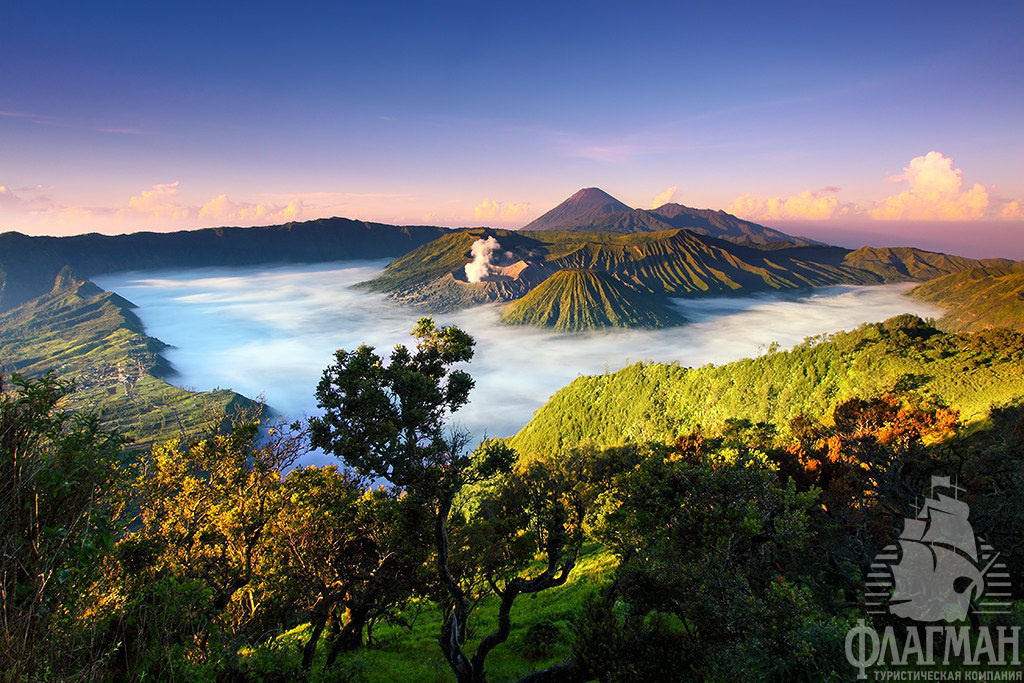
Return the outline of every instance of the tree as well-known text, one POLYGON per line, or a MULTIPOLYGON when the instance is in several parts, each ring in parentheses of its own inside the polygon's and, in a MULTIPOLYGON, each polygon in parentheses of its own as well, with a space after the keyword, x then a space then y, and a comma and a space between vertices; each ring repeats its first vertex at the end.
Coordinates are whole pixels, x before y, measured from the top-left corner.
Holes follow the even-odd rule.
POLYGON ((369 624, 378 619, 396 619, 396 613, 421 586, 421 569, 426 561, 423 524, 408 497, 386 489, 367 490, 363 481, 352 473, 339 471, 335 466, 297 468, 288 474, 282 487, 282 504, 272 523, 272 547, 263 570, 263 587, 276 602, 301 610, 310 620, 310 634, 303 650, 302 669, 310 670, 319 640, 329 622, 335 625, 326 665, 332 665, 339 653, 359 647, 369 624))
POLYGON ((613 581, 602 595, 589 602, 578 623, 574 659, 593 677, 603 680, 683 680, 740 677, 770 680, 813 678, 844 662, 826 637, 818 640, 814 634, 823 629, 834 637, 840 629, 826 618, 830 587, 818 584, 824 562, 812 552, 817 534, 810 524, 810 513, 817 500, 817 491, 798 492, 792 481, 781 478, 765 456, 744 446, 724 445, 722 439, 691 435, 670 447, 654 444, 642 448, 638 464, 615 477, 605 497, 595 533, 620 560, 613 581))
POLYGON ((385 480, 408 496, 432 519, 433 578, 445 613, 438 645, 459 682, 484 681, 487 655, 509 637, 512 605, 519 596, 563 584, 574 566, 582 539, 581 501, 574 494, 571 483, 540 465, 513 475, 516 453, 500 442, 489 441, 468 453, 468 435, 457 430, 446 431, 447 418, 467 403, 474 382, 467 373, 451 366, 472 360, 474 339, 456 327, 436 327, 432 320, 424 317, 414 326, 415 349, 397 345, 386 362, 365 344, 353 352, 339 350, 318 385, 316 396, 324 415, 309 421, 313 445, 335 454, 362 475, 385 480), (498 624, 470 653, 467 644, 472 607, 485 591, 494 593, 500 601, 498 624), (470 504, 469 490, 484 489, 483 503, 470 504), (542 568, 531 574, 528 565, 540 552, 542 568))
POLYGON ((0 609, 0 668, 12 679, 40 677, 45 672, 59 676, 88 676, 98 657, 89 649, 90 625, 75 619, 122 519, 114 492, 125 440, 116 433, 102 429, 96 416, 64 411, 63 400, 73 392, 74 386, 51 375, 33 379, 13 375, 7 385, 0 376, 0 609))
POLYGON ((266 594, 259 585, 270 543, 270 523, 281 506, 281 474, 307 450, 304 434, 280 425, 261 435, 258 423, 238 415, 229 431, 212 433, 192 441, 163 443, 138 456, 128 498, 133 513, 130 530, 120 539, 107 564, 106 597, 95 611, 107 621, 110 643, 119 644, 117 662, 123 676, 189 676, 193 666, 216 671, 232 667, 236 648, 274 627, 273 616, 264 605, 266 594))

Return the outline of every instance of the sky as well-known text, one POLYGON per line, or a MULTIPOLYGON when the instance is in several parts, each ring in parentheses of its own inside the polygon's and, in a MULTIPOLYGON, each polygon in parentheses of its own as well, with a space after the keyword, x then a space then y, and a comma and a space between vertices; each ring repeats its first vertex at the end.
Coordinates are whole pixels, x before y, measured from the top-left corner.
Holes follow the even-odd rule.
POLYGON ((251 3, 37 2, 6 5, 0 23, 0 229, 36 234, 108 233, 276 223, 335 215, 402 224, 522 226, 582 187, 599 186, 633 207, 649 208, 665 201, 724 210, 765 224, 841 244, 908 244, 978 256, 1024 256, 1024 3, 930 1, 839 3, 634 2, 616 7, 602 3, 251 3))

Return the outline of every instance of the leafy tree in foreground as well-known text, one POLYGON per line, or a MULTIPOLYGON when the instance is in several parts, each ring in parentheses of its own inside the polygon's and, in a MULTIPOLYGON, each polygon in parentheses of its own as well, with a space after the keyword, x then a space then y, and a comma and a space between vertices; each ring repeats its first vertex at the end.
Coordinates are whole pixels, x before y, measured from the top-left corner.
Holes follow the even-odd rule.
POLYGON ((798 492, 792 481, 783 480, 765 456, 744 446, 731 446, 694 434, 669 447, 655 444, 640 448, 640 462, 616 477, 605 496, 596 534, 619 559, 613 583, 589 602, 578 621, 574 658, 594 679, 615 681, 654 680, 815 680, 835 674, 843 662, 838 635, 846 627, 828 618, 829 586, 820 584, 824 561, 814 553, 818 533, 809 522, 818 491, 798 492))
POLYGON ((84 602, 87 586, 94 579, 118 525, 119 508, 109 492, 114 488, 124 439, 99 427, 95 416, 67 413, 61 406, 74 387, 49 375, 31 380, 14 375, 6 385, 0 377, 0 671, 12 680, 70 676, 93 677, 97 659, 89 649, 90 629, 74 619, 84 602))
POLYGON ((585 502, 571 478, 542 464, 513 476, 514 451, 498 442, 486 442, 472 454, 466 450, 468 436, 456 430, 446 432, 446 418, 466 404, 474 382, 467 373, 451 366, 472 359, 474 339, 456 327, 438 327, 426 317, 418 322, 412 333, 418 342, 413 350, 398 344, 386 361, 365 344, 354 351, 338 350, 334 363, 325 370, 316 394, 324 416, 310 420, 312 444, 336 455, 361 474, 386 480, 410 498, 431 519, 432 574, 444 614, 439 644, 446 661, 460 683, 485 681, 485 662, 488 654, 510 636, 512 606, 518 597, 563 584, 574 567, 582 540, 582 519, 585 502), (469 649, 472 606, 488 591, 500 598, 498 625, 469 649), (481 491, 469 508, 469 488, 481 491))
POLYGON ((309 616, 310 634, 303 649, 302 669, 310 670, 318 643, 327 625, 332 625, 327 663, 330 667, 341 652, 359 648, 372 622, 383 619, 395 621, 397 612, 421 586, 421 568, 426 563, 423 525, 408 498, 385 489, 367 490, 363 481, 353 474, 330 466, 294 469, 283 482, 281 508, 272 523, 272 548, 264 568, 266 591, 282 604, 309 616))
POLYGON ((120 676, 194 677, 198 671, 231 668, 236 648, 276 625, 266 605, 268 594, 261 586, 269 549, 270 525, 281 505, 281 473, 305 451, 303 435, 277 429, 260 438, 257 422, 238 421, 228 433, 214 433, 190 442, 167 442, 138 457, 128 499, 134 513, 130 531, 119 541, 108 562, 106 579, 96 589, 106 593, 95 612, 107 622, 108 637, 118 653, 111 663, 120 676))

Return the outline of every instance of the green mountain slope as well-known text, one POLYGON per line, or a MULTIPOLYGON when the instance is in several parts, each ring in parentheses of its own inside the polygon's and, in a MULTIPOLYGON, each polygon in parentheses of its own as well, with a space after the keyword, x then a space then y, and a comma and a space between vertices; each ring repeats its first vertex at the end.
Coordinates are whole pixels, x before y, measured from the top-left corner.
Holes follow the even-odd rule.
POLYGON ((509 305, 503 310, 502 321, 509 324, 526 324, 566 331, 577 331, 617 327, 661 327, 684 323, 683 317, 672 309, 660 298, 627 285, 609 273, 584 270, 560 270, 522 297, 509 305))
POLYGON ((79 388, 73 396, 74 407, 98 413, 107 426, 116 427, 143 444, 174 437, 220 421, 225 413, 242 408, 257 408, 255 403, 236 393, 226 390, 197 393, 174 387, 161 379, 172 371, 160 353, 167 345, 145 334, 131 303, 116 294, 104 291, 90 282, 75 279, 66 268, 58 276, 51 291, 0 315, 0 372, 36 376, 51 370, 61 377, 74 379, 79 388))
POLYGON ((275 263, 312 263, 336 260, 395 257, 447 233, 447 228, 416 226, 402 227, 338 218, 331 218, 273 226, 244 228, 231 227, 160 233, 144 232, 112 236, 90 234, 65 237, 31 237, 15 232, 0 234, 0 310, 6 310, 47 292, 60 269, 69 265, 79 276, 87 278, 116 271, 169 268, 173 269, 275 263))
POLYGON ((886 248, 862 247, 851 252, 844 257, 844 263, 852 267, 877 274, 888 281, 912 280, 925 281, 952 273, 977 267, 1010 267, 1013 262, 1006 259, 974 259, 936 252, 930 252, 909 247, 892 247, 886 248))
POLYGON ((920 285, 909 291, 908 295, 943 307, 947 311, 937 323, 940 328, 953 331, 978 330, 994 327, 1024 328, 1024 262, 1018 262, 1009 266, 993 266, 976 268, 944 276, 920 285))
MULTIPOLYGON (((985 262, 908 248, 857 250, 823 246, 791 247, 764 251, 680 229, 660 232, 627 234, 603 232, 551 231, 534 232, 476 229, 451 232, 393 261, 379 277, 363 285, 374 290, 388 292, 395 299, 432 310, 451 310, 482 303, 520 299, 555 272, 565 270, 585 270, 609 273, 622 282, 660 297, 674 297, 793 289, 835 285, 866 285, 933 277, 985 264, 1010 264, 1006 261, 985 262), (491 257, 491 273, 479 282, 468 282, 464 267, 472 260, 471 248, 476 241, 493 238, 500 244, 491 257)), ((579 319, 586 319, 587 312, 573 314, 579 319)))
POLYGON ((913 316, 905 315, 819 340, 807 342, 789 351, 777 352, 724 365, 692 369, 673 364, 636 364, 610 374, 580 377, 556 393, 511 441, 513 446, 526 454, 562 450, 583 444, 612 445, 649 439, 669 440, 698 426, 715 429, 731 417, 784 425, 799 413, 815 416, 830 415, 835 405, 848 398, 871 396, 895 387, 914 388, 939 398, 961 411, 963 420, 975 420, 985 415, 990 407, 1024 397, 1024 332, 999 330, 963 335, 940 332, 913 316))

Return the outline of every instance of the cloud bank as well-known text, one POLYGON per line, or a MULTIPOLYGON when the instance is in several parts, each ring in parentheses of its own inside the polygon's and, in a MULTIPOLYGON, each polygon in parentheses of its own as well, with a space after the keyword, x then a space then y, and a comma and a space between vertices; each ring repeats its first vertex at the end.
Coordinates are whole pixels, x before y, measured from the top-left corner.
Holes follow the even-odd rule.
POLYGON ((819 190, 806 190, 788 197, 760 198, 747 194, 736 197, 726 210, 748 220, 802 220, 825 221, 843 217, 889 221, 918 221, 922 220, 955 221, 998 219, 1015 219, 1024 217, 1020 201, 996 198, 990 189, 977 182, 965 189, 962 169, 954 167, 953 159, 936 150, 912 159, 901 173, 887 178, 887 182, 905 185, 905 190, 875 202, 865 204, 843 203, 838 199, 839 187, 826 187, 819 190))
POLYGON ((530 205, 526 203, 506 203, 497 201, 493 199, 485 199, 473 208, 473 218, 477 221, 497 221, 505 223, 520 223, 530 214, 530 205))
MULTIPOLYGON (((166 354, 179 373, 172 382, 202 390, 226 386, 249 396, 264 395, 271 406, 289 418, 315 413, 314 389, 336 348, 353 349, 364 341, 385 353, 396 343, 411 343, 409 332, 421 312, 395 304, 379 294, 352 289, 349 285, 374 277, 386 264, 386 260, 297 267, 201 270, 103 276, 96 283, 135 302, 148 333, 174 346, 166 354)), ((467 367, 476 382, 470 404, 456 414, 456 421, 477 436, 508 436, 516 432, 552 394, 580 374, 597 374, 639 361, 677 362, 692 367, 759 355, 774 341, 787 348, 814 334, 837 331, 906 312, 935 316, 937 309, 899 295, 905 286, 825 288, 814 293, 684 300, 677 304, 693 324, 661 330, 623 330, 586 334, 568 334, 533 328, 500 325, 498 306, 485 306, 437 316, 439 323, 459 325, 477 340, 475 358, 467 367)))
POLYGON ((808 190, 786 198, 779 197, 764 199, 756 198, 748 194, 736 198, 725 210, 730 213, 752 220, 772 220, 785 219, 808 220, 827 220, 843 215, 849 215, 856 210, 850 205, 845 205, 840 202, 833 187, 815 191, 808 190))
POLYGON ((893 182, 903 183, 908 186, 906 190, 883 200, 869 211, 872 218, 883 220, 968 220, 988 217, 990 205, 989 191, 983 186, 976 183, 968 189, 963 189, 963 170, 953 167, 953 160, 936 151, 931 151, 910 161, 901 174, 889 179, 893 182))

